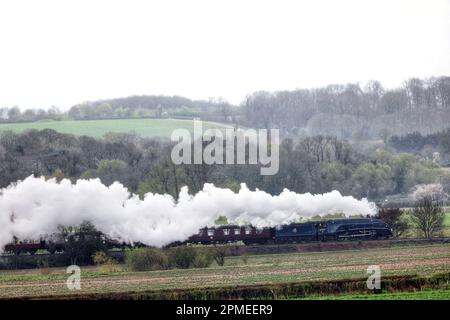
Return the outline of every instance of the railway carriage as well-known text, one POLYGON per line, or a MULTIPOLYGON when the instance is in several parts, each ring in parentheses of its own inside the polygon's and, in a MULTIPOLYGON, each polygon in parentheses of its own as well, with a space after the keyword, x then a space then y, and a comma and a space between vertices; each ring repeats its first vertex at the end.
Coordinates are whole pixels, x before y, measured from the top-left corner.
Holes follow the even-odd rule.
POLYGON ((257 243, 262 244, 275 241, 275 236, 273 228, 257 228, 253 226, 225 225, 225 226, 206 228, 207 227, 200 229, 199 233, 190 237, 187 241, 188 243, 211 244, 218 244, 242 241, 245 244, 255 244, 257 243))
POLYGON ((45 240, 27 240, 21 241, 15 240, 15 242, 10 244, 8 244, 4 247, 4 251, 6 252, 13 253, 17 255, 23 253, 29 253, 33 255, 34 254, 39 250, 45 249, 46 248, 46 244, 45 240))

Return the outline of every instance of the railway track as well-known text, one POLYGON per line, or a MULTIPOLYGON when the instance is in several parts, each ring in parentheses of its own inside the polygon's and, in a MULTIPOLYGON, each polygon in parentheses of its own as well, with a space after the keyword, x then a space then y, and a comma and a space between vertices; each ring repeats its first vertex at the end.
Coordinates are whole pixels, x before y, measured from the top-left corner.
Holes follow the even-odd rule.
MULTIPOLYGON (((440 243, 450 243, 450 237, 439 237, 430 239, 424 238, 410 238, 379 240, 355 240, 333 241, 327 241, 323 242, 319 241, 296 243, 272 244, 259 244, 245 245, 237 243, 233 243, 221 245, 227 247, 227 255, 239 255, 243 253, 256 254, 284 253, 287 252, 303 252, 326 251, 344 250, 381 247, 386 247, 398 245, 414 245, 440 243)), ((123 258, 125 250, 110 250, 109 253, 113 256, 119 258, 123 258)), ((33 256, 44 258, 62 254, 60 253, 50 254, 41 253, 33 256)), ((0 258, 10 258, 15 256, 12 254, 1 254, 0 258)), ((206 245, 203 247, 212 248, 217 247, 214 245, 206 245)), ((32 255, 26 254, 20 256, 30 256, 32 255)))
POLYGON ((423 239, 425 238, 403 239, 375 240, 366 240, 360 241, 356 240, 338 241, 317 242, 284 244, 274 245, 262 245, 246 246, 244 252, 251 254, 265 254, 278 253, 301 252, 336 251, 343 250, 366 249, 384 247, 391 247, 405 245, 421 245, 439 243, 448 243, 450 247, 450 237, 440 237, 442 238, 423 239))

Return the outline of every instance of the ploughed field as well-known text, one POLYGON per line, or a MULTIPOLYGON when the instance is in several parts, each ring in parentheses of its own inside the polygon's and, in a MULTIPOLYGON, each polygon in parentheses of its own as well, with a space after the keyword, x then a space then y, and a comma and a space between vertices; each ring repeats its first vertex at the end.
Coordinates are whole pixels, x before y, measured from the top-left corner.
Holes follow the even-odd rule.
MULTIPOLYGON (((110 132, 119 133, 128 133, 133 132, 144 137, 170 137, 172 133, 175 129, 186 129, 193 132, 193 121, 189 120, 167 119, 112 119, 110 120, 83 120, 43 121, 20 123, 0 124, 0 131, 12 130, 14 132, 21 132, 32 129, 42 130, 43 129, 52 129, 58 132, 77 135, 85 135, 99 138, 110 132)), ((215 128, 222 129, 226 128, 226 125, 210 122, 203 122, 203 129, 215 128)))
MULTIPOLYGON (((154 298, 156 292, 169 292, 196 290, 200 293, 204 290, 234 290, 241 287, 256 287, 264 289, 265 286, 282 286, 288 284, 300 284, 304 282, 324 283, 328 281, 340 281, 345 284, 344 280, 367 279, 366 268, 371 265, 377 265, 381 267, 382 277, 403 276, 413 276, 428 277, 437 273, 450 273, 450 244, 433 244, 431 245, 404 246, 355 250, 300 253, 257 255, 227 257, 224 266, 214 266, 203 269, 179 269, 144 272, 128 272, 123 265, 116 266, 114 270, 106 270, 99 267, 82 267, 81 282, 81 290, 69 291, 66 286, 67 276, 63 268, 52 269, 9 271, 0 271, 0 298, 39 297, 58 297, 68 298, 73 296, 95 298, 95 294, 126 298, 131 296, 145 298, 147 293, 152 292, 154 298)), ((445 293, 449 288, 448 287, 438 288, 445 293)))

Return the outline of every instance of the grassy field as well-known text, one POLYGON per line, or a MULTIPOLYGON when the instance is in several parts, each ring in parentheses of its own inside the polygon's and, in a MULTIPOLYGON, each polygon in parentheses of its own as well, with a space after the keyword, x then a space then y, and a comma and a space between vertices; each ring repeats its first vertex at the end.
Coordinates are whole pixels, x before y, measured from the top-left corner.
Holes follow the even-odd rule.
POLYGON ((443 235, 447 237, 450 237, 450 212, 447 211, 444 222, 443 235))
MULTIPOLYGON (((114 119, 112 120, 96 120, 74 121, 70 120, 62 121, 49 121, 7 124, 0 124, 0 131, 11 130, 14 132, 22 132, 31 129, 53 129, 59 132, 77 135, 86 135, 94 137, 103 137, 107 132, 124 133, 133 132, 144 137, 148 137, 161 136, 170 137, 171 133, 176 129, 183 128, 193 131, 193 122, 189 120, 161 119, 114 119)), ((221 124, 209 122, 203 122, 203 130, 210 128, 224 128, 225 126, 221 124)))
POLYGON ((450 228, 450 212, 447 212, 445 217, 444 224, 446 228, 450 228))
POLYGON ((425 291, 413 292, 390 293, 374 294, 342 294, 338 295, 318 296, 310 297, 303 300, 370 300, 434 300, 450 300, 450 289, 448 290, 425 291))
POLYGON ((214 266, 204 269, 179 269, 145 272, 129 272, 121 264, 114 272, 91 267, 82 268, 82 290, 74 292, 68 290, 65 285, 67 277, 64 269, 55 269, 8 271, 0 271, 0 298, 23 297, 35 297, 53 295, 141 292, 151 291, 232 287, 259 285, 272 285, 306 281, 319 281, 367 278, 366 270, 369 265, 379 265, 382 271, 382 276, 391 276, 414 275, 427 276, 439 272, 450 272, 450 246, 446 244, 430 245, 327 252, 300 253, 262 255, 249 255, 246 264, 242 257, 228 257, 224 266, 214 266))

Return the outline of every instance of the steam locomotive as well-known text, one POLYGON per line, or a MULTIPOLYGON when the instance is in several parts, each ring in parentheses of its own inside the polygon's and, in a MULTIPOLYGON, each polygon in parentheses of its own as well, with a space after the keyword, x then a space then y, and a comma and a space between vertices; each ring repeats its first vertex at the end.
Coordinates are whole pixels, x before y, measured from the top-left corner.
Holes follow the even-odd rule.
MULTIPOLYGON (((206 227, 201 229, 197 234, 193 235, 183 242, 175 242, 167 246, 169 247, 186 244, 223 244, 237 242, 242 242, 246 245, 255 244, 267 244, 296 243, 318 241, 370 240, 371 239, 388 239, 392 234, 392 230, 386 223, 381 220, 372 218, 362 218, 358 219, 342 219, 323 221, 313 221, 302 223, 293 223, 272 228, 268 227, 262 228, 258 228, 251 225, 242 226, 236 225, 225 225, 217 227, 206 227)), ((34 254, 39 250, 46 250, 52 254, 56 252, 64 251, 65 246, 64 242, 59 241, 55 241, 51 239, 35 241, 16 241, 5 246, 4 251, 15 254, 26 253, 34 254)), ((100 240, 104 245, 105 249, 121 248, 120 249, 128 248, 132 245, 110 239, 99 231, 93 231, 88 233, 76 234, 76 238, 90 239, 94 238, 100 240)), ((132 246, 144 246, 142 243, 138 243, 132 246)))
POLYGON ((392 230, 386 223, 381 220, 372 218, 362 218, 360 219, 341 219, 325 221, 314 221, 302 223, 294 223, 273 228, 258 228, 250 226, 227 225, 216 227, 206 228, 202 228, 199 233, 190 237, 183 243, 198 244, 219 244, 242 241, 245 245, 254 244, 291 243, 296 243, 316 241, 332 241, 355 240, 384 239, 388 239, 392 234, 392 230))

